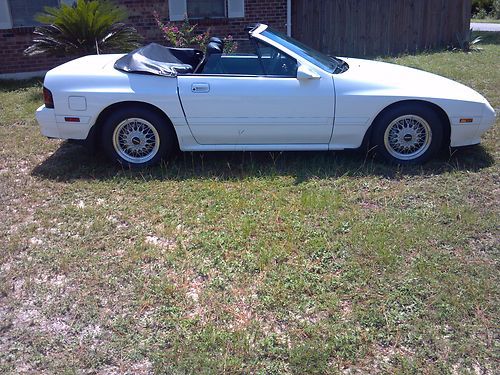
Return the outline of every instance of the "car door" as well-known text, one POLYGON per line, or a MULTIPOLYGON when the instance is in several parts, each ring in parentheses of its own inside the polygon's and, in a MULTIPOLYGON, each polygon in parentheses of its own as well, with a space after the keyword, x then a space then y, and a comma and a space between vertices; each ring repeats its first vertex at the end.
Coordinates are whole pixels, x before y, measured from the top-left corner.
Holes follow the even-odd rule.
POLYGON ((256 41, 257 52, 253 54, 242 53, 218 56, 215 65, 209 62, 201 74, 182 75, 178 77, 179 94, 190 130, 199 144, 249 144, 328 144, 332 134, 334 117, 334 88, 332 76, 318 71, 319 78, 297 79, 297 61, 273 47, 256 41))

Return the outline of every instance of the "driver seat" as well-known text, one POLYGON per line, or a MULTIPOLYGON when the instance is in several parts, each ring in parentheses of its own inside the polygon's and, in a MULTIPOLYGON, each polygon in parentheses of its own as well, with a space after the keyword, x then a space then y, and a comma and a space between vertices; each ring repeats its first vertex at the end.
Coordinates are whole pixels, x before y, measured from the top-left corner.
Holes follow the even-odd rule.
POLYGON ((202 73, 206 64, 210 61, 210 66, 214 67, 218 65, 219 62, 222 55, 223 49, 223 42, 219 43, 214 41, 208 43, 204 57, 202 61, 198 65, 195 70, 195 73, 202 73))

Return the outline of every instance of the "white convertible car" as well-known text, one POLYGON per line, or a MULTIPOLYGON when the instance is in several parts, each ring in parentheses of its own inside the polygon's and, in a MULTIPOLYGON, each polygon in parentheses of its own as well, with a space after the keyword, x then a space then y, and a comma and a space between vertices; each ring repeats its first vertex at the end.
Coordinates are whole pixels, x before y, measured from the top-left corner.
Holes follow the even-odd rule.
POLYGON ((204 53, 194 49, 168 48, 153 44, 126 55, 103 55, 83 57, 59 66, 47 73, 44 84, 45 105, 37 110, 37 119, 45 137, 98 142, 111 158, 127 166, 142 166, 155 164, 178 147, 184 151, 245 151, 332 150, 355 149, 367 144, 388 161, 401 164, 422 163, 444 148, 479 144, 481 135, 495 122, 495 111, 483 96, 462 84, 425 72, 386 63, 348 58, 335 58, 324 55, 263 24, 249 28, 248 53, 223 54, 223 41, 213 37, 204 53))

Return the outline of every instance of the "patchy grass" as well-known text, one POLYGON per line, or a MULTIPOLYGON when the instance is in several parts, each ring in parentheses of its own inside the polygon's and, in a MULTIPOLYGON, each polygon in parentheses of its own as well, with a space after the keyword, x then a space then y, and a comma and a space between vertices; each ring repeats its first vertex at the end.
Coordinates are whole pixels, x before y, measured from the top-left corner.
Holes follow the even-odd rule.
POLYGON ((471 23, 500 23, 500 19, 492 18, 488 18, 484 19, 471 19, 471 23))
MULTIPOLYGON (((395 373, 498 373, 498 287, 499 211, 498 126, 485 135, 484 145, 446 155, 423 167, 398 169, 379 164, 356 152, 322 153, 230 153, 182 154, 161 167, 143 171, 122 170, 77 146, 40 137, 32 113, 40 103, 40 82, 0 84, 0 246, 0 373, 23 373, 295 373, 381 372, 395 373)), ((499 45, 485 44, 483 52, 467 54, 447 52, 395 58, 390 61, 431 71, 459 80, 484 93, 496 108, 500 107, 499 45)))

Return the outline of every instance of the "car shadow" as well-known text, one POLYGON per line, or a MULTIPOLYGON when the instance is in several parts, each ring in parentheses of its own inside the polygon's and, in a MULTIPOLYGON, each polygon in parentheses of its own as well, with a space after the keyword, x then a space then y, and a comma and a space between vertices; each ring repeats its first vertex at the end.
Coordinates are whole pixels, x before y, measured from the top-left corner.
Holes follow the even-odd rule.
POLYGON ((450 153, 443 153, 435 160, 422 166, 394 166, 379 162, 365 152, 357 151, 325 152, 213 152, 201 153, 179 152, 171 159, 156 167, 141 169, 130 169, 121 167, 108 161, 101 155, 78 145, 65 142, 50 156, 34 168, 30 174, 37 177, 62 182, 69 182, 77 180, 107 180, 120 178, 148 180, 177 180, 200 179, 239 180, 249 178, 273 176, 292 176, 297 184, 315 178, 337 178, 343 176, 378 176, 391 179, 397 179, 406 176, 435 175, 459 170, 478 171, 494 164, 494 159, 483 146, 476 146, 454 150, 450 153))

